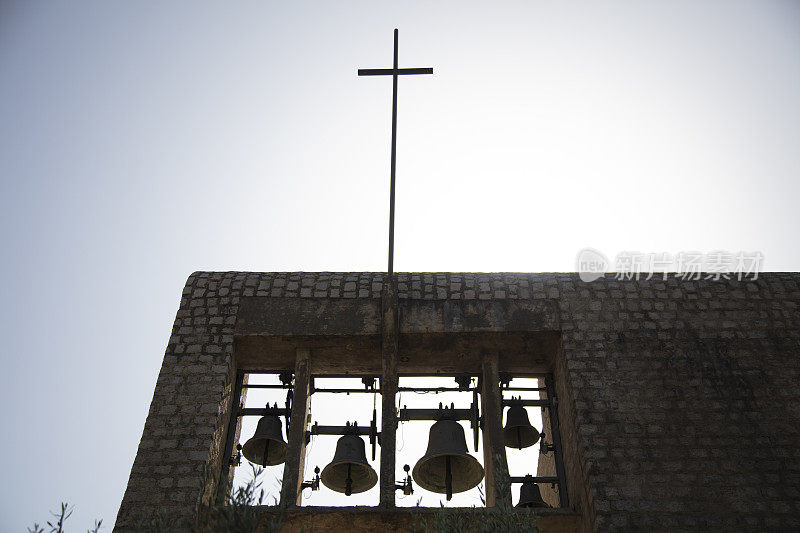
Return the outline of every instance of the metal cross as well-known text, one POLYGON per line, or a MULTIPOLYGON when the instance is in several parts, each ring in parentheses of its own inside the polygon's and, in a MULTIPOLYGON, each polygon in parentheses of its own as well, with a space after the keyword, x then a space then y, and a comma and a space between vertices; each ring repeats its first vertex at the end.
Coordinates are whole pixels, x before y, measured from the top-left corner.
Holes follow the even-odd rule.
POLYGON ((433 74, 433 68, 398 68, 398 30, 394 29, 394 45, 393 68, 389 69, 358 69, 358 76, 392 75, 393 81, 392 118, 391 161, 390 202, 389 241, 388 273, 391 277, 393 273, 394 230, 395 196, 396 139, 397 109, 397 87, 398 75, 427 74, 433 74))

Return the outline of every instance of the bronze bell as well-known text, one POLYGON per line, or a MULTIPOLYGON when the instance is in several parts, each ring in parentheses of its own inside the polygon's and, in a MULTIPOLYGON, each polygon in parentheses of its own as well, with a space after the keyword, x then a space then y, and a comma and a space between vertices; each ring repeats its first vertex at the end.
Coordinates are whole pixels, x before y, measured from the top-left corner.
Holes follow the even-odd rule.
POLYGON ((378 480, 378 476, 374 469, 368 463, 365 451, 365 443, 359 435, 348 434, 339 438, 333 460, 324 468, 320 476, 321 482, 330 489, 348 495, 364 492, 375 486, 378 480))
POLYGON ((283 437, 282 424, 280 418, 274 415, 262 416, 259 421, 254 435, 245 443, 242 449, 243 456, 250 462, 266 467, 280 464, 284 462, 287 444, 283 437))
POLYGON ((538 485, 533 481, 533 477, 527 474, 520 489, 520 498, 517 507, 539 508, 546 507, 550 507, 547 503, 543 501, 538 485))
POLYGON ((522 449, 531 446, 537 442, 540 435, 538 430, 530 423, 526 409, 521 405, 511 405, 507 411, 506 420, 506 424, 504 428, 504 434, 505 446, 512 448, 522 449))
POLYGON ((458 422, 451 420, 440 420, 433 424, 429 433, 429 440, 426 453, 415 465, 412 473, 414 481, 423 488, 432 492, 447 494, 447 500, 451 499, 453 493, 458 493, 466 491, 478 485, 483 478, 484 472, 483 468, 477 459, 468 454, 464 430, 458 422))

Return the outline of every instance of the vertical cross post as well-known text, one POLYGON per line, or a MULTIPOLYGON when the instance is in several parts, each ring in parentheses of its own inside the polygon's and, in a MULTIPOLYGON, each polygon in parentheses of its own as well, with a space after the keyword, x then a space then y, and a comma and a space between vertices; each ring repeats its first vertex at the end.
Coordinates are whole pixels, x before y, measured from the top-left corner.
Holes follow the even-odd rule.
POLYGON ((394 29, 394 36, 393 59, 393 73, 392 124, 391 151, 390 190, 390 209, 389 232, 388 273, 391 278, 393 273, 394 235, 395 195, 396 167, 396 142, 397 108, 398 56, 398 30, 394 29))
POLYGON ((433 74, 433 68, 408 68, 400 69, 398 66, 398 30, 394 29, 393 67, 390 69, 358 69, 358 76, 391 75, 393 79, 392 112, 391 162, 390 181, 390 206, 388 271, 390 278, 393 274, 394 234, 395 202, 396 160, 396 137, 397 115, 397 97, 398 75, 425 74, 433 74))

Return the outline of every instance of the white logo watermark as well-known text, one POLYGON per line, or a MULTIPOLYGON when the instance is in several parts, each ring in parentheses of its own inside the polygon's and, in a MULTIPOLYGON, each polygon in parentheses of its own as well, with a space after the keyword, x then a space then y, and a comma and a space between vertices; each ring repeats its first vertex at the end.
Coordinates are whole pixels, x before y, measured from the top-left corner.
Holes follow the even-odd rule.
POLYGON ((609 262, 605 255, 593 248, 584 248, 578 254, 576 260, 576 270, 578 271, 580 279, 585 282, 591 282, 603 276, 608 270, 609 262))
POLYGON ((658 276, 665 280, 671 275, 682 280, 697 280, 704 279, 717 281, 721 279, 756 280, 761 269, 764 257, 760 252, 740 252, 714 251, 707 253, 696 252, 662 253, 620 252, 614 257, 613 268, 604 254, 594 248, 584 248, 578 254, 576 260, 576 268, 582 281, 591 282, 603 276, 608 272, 613 272, 616 280, 651 279, 658 276))

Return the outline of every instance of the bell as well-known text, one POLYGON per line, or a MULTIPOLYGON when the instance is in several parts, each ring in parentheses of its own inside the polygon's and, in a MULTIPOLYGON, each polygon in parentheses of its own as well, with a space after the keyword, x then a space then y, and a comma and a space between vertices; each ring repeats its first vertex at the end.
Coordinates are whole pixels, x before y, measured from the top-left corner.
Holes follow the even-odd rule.
POLYGON ((506 447, 522 449, 531 446, 537 442, 540 435, 538 430, 530 423, 526 409, 521 405, 511 405, 507 411, 506 420, 506 424, 504 428, 504 438, 506 447))
POLYGON ((468 454, 464 430, 458 422, 451 420, 440 420, 433 424, 429 433, 429 440, 426 453, 415 465, 412 473, 414 481, 423 488, 432 492, 447 494, 447 500, 451 499, 453 493, 458 493, 466 491, 478 485, 483 478, 484 472, 483 468, 477 459, 468 454))
POLYGON ((266 467, 280 464, 285 461, 285 455, 287 444, 283 437, 282 424, 280 418, 274 415, 262 416, 258 423, 255 433, 244 445, 242 449, 243 456, 250 462, 266 467))
POLYGON ((540 508, 545 507, 549 507, 549 505, 543 501, 538 485, 534 482, 532 476, 526 475, 520 490, 520 498, 517 507, 540 508))
POLYGON ((320 476, 321 482, 330 489, 348 495, 364 492, 376 485, 378 478, 376 471, 371 467, 367 461, 365 450, 365 444, 362 438, 357 435, 348 434, 339 438, 333 460, 323 470, 320 476))

